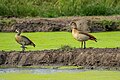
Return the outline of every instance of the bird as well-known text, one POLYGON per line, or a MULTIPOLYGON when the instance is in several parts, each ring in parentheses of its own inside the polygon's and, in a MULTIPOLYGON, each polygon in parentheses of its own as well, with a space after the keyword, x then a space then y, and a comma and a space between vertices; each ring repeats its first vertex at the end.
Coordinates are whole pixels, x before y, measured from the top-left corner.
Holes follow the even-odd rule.
POLYGON ((77 29, 77 25, 75 21, 72 21, 70 24, 70 25, 72 29, 72 37, 73 35, 74 39, 76 39, 76 40, 81 42, 81 48, 84 48, 85 50, 86 46, 86 41, 91 40, 95 41, 96 43, 97 41, 97 40, 94 36, 90 34, 77 29), (84 44, 84 47, 83 46, 84 44))
POLYGON ((22 52, 26 51, 25 50, 25 48, 28 48, 24 46, 30 45, 34 47, 36 46, 30 39, 25 36, 21 35, 21 30, 20 29, 16 29, 17 34, 15 35, 15 39, 17 42, 18 43, 23 46, 20 47, 22 48, 22 52))

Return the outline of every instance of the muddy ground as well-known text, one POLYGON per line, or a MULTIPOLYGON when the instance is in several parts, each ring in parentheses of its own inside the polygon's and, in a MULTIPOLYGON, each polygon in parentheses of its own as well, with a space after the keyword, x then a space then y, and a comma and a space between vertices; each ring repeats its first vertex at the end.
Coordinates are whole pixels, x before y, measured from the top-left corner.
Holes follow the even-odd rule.
POLYGON ((120 30, 120 16, 85 16, 81 17, 69 17, 53 18, 6 18, 0 17, 0 32, 13 32, 18 28, 22 29, 24 33, 25 32, 35 32, 56 31, 71 31, 71 27, 69 25, 71 21, 76 21, 78 28, 78 29, 88 32, 96 32, 109 31, 113 31, 120 30))
POLYGON ((58 66, 65 65, 63 66, 69 65, 73 66, 73 65, 77 66, 94 67, 120 67, 120 48, 114 48, 98 49, 99 48, 94 49, 90 48, 86 49, 75 49, 67 48, 65 49, 50 50, 36 51, 27 51, 23 53, 24 52, 14 51, 7 52, 5 51, 0 51, 0 65, 3 66, 51 66, 58 65, 58 66))
MULTIPOLYGON (((24 53, 16 51, 12 51, 8 52, 4 51, 0 51, 0 65, 3 66, 42 66, 42 65, 46 66, 51 65, 49 66, 58 65, 72 65, 81 66, 92 67, 90 66, 99 67, 120 67, 120 48, 102 49, 79 49, 73 49, 69 48, 71 49, 63 49, 53 50, 35 51, 28 51, 24 53)), ((71 31, 69 24, 72 21, 76 21, 78 28, 79 29, 80 29, 87 32, 94 32, 113 31, 120 30, 120 16, 90 16, 84 17, 71 17, 53 18, 18 18, 4 18, 0 17, 0 32, 13 32, 18 28, 22 29, 24 33, 25 32, 34 32, 53 31, 71 31)))

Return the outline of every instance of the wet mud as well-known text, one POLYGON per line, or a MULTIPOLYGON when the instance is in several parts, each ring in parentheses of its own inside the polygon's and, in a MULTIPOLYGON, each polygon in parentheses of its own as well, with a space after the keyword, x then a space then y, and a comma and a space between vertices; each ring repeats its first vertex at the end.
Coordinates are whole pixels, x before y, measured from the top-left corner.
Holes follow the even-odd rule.
POLYGON ((35 51, 27 51, 23 53, 24 52, 16 51, 10 51, 8 52, 4 51, 0 51, 0 65, 3 66, 69 66, 67 65, 73 66, 77 66, 94 67, 120 67, 120 48, 99 48, 91 49, 93 48, 90 48, 86 49, 63 49, 51 50, 35 51))

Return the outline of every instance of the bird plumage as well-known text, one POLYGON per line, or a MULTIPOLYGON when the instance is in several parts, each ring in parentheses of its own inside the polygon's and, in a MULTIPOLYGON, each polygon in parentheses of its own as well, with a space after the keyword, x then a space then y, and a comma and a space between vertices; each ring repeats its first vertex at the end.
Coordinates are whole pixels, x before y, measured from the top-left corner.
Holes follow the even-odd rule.
POLYGON ((72 34, 75 39, 82 42, 81 45, 81 49, 83 46, 83 42, 84 44, 84 48, 86 48, 86 43, 84 42, 88 40, 92 40, 96 42, 97 42, 97 39, 92 35, 88 33, 81 31, 80 32, 77 28, 77 24, 74 22, 73 21, 70 25, 72 28, 72 34))
POLYGON ((89 40, 95 40, 93 41, 97 42, 97 39, 92 35, 84 32, 80 32, 78 33, 83 34, 89 36, 89 40))
POLYGON ((15 39, 17 42, 18 43, 22 45, 22 48, 24 48, 23 51, 25 48, 26 45, 31 45, 35 47, 35 44, 28 38, 26 36, 20 35, 21 33, 21 31, 16 30, 17 34, 15 35, 15 39))

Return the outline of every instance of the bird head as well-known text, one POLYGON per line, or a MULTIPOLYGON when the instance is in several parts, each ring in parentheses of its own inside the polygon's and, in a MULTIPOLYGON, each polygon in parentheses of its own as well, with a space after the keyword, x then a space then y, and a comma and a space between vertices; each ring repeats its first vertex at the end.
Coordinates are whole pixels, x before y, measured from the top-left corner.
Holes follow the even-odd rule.
POLYGON ((15 31, 18 33, 19 31, 16 29, 15 31))
POLYGON ((19 29, 14 30, 18 33, 20 33, 22 31, 19 29))
POLYGON ((18 33, 16 34, 19 35, 21 34, 21 30, 19 29, 14 30, 18 33))
POLYGON ((71 22, 70 25, 72 29, 77 29, 77 24, 75 22, 71 22))

